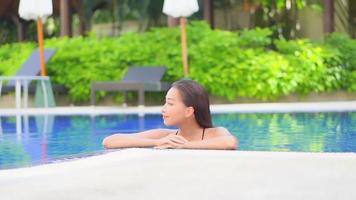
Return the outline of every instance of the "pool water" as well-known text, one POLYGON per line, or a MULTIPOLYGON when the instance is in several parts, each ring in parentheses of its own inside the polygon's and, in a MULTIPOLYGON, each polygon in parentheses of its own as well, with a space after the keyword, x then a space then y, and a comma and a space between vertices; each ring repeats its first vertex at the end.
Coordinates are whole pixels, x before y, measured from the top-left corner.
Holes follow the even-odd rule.
MULTIPOLYGON (((104 115, 94 116, 84 115, 58 116, 48 115, 0 117, 0 169, 22 167, 91 155, 105 152, 101 144, 103 138, 113 133, 118 132, 129 134, 135 132, 156 128, 166 128, 163 124, 161 115, 150 115, 142 117, 135 115, 104 115)), ((334 113, 275 113, 271 114, 251 113, 247 114, 239 113, 213 114, 213 122, 215 126, 223 126, 229 129, 239 140, 240 150, 255 151, 288 151, 311 152, 356 152, 356 112, 338 112, 334 113)))

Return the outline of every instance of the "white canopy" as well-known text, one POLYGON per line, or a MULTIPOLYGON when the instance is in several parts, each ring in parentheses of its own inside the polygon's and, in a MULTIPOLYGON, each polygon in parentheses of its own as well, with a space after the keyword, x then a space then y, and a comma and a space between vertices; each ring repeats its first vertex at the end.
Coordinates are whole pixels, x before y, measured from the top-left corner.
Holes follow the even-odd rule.
POLYGON ((39 16, 40 17, 44 20, 49 16, 52 15, 53 11, 52 0, 20 0, 19 7, 19 14, 21 18, 28 20, 37 20, 39 16))
POLYGON ((181 17, 187 17, 191 15, 199 10, 199 8, 197 0, 165 0, 164 2, 163 9, 163 13, 164 13, 171 16, 176 18, 181 17))

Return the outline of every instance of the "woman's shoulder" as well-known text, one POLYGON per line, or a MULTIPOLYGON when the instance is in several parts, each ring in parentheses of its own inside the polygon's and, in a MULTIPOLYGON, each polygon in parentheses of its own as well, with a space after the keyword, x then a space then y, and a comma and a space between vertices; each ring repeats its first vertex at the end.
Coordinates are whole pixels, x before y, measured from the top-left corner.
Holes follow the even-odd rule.
POLYGON ((208 134, 214 137, 215 136, 231 135, 231 134, 228 129, 227 129, 224 127, 213 127, 211 128, 207 128, 206 130, 208 134))

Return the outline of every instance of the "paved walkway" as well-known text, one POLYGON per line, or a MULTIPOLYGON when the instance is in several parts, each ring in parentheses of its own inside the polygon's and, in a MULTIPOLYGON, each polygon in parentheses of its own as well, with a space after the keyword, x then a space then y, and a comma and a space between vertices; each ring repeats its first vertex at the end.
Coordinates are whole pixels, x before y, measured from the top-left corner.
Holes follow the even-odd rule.
POLYGON ((287 153, 265 152, 227 151, 189 150, 125 149, 102 155, 76 160, 27 168, 7 170, 0 170, 0 198, 5 200, 54 199, 61 199, 72 200, 83 199, 87 200, 102 199, 196 199, 253 200, 258 199, 309 200, 356 200, 356 153, 287 153))

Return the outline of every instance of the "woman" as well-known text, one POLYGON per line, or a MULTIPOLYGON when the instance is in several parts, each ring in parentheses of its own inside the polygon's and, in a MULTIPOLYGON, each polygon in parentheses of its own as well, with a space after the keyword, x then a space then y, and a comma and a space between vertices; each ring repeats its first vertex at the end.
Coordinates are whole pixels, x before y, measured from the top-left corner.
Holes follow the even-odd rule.
POLYGON ((174 126, 178 128, 178 130, 165 129, 155 129, 133 134, 116 134, 106 137, 103 141, 104 148, 146 147, 152 147, 160 149, 174 148, 181 149, 221 149, 234 150, 238 148, 238 143, 236 138, 230 134, 228 130, 222 127, 213 127, 209 105, 209 98, 207 93, 201 85, 194 81, 190 80, 181 80, 172 84, 172 86, 167 93, 165 103, 161 110, 165 126, 174 126))

